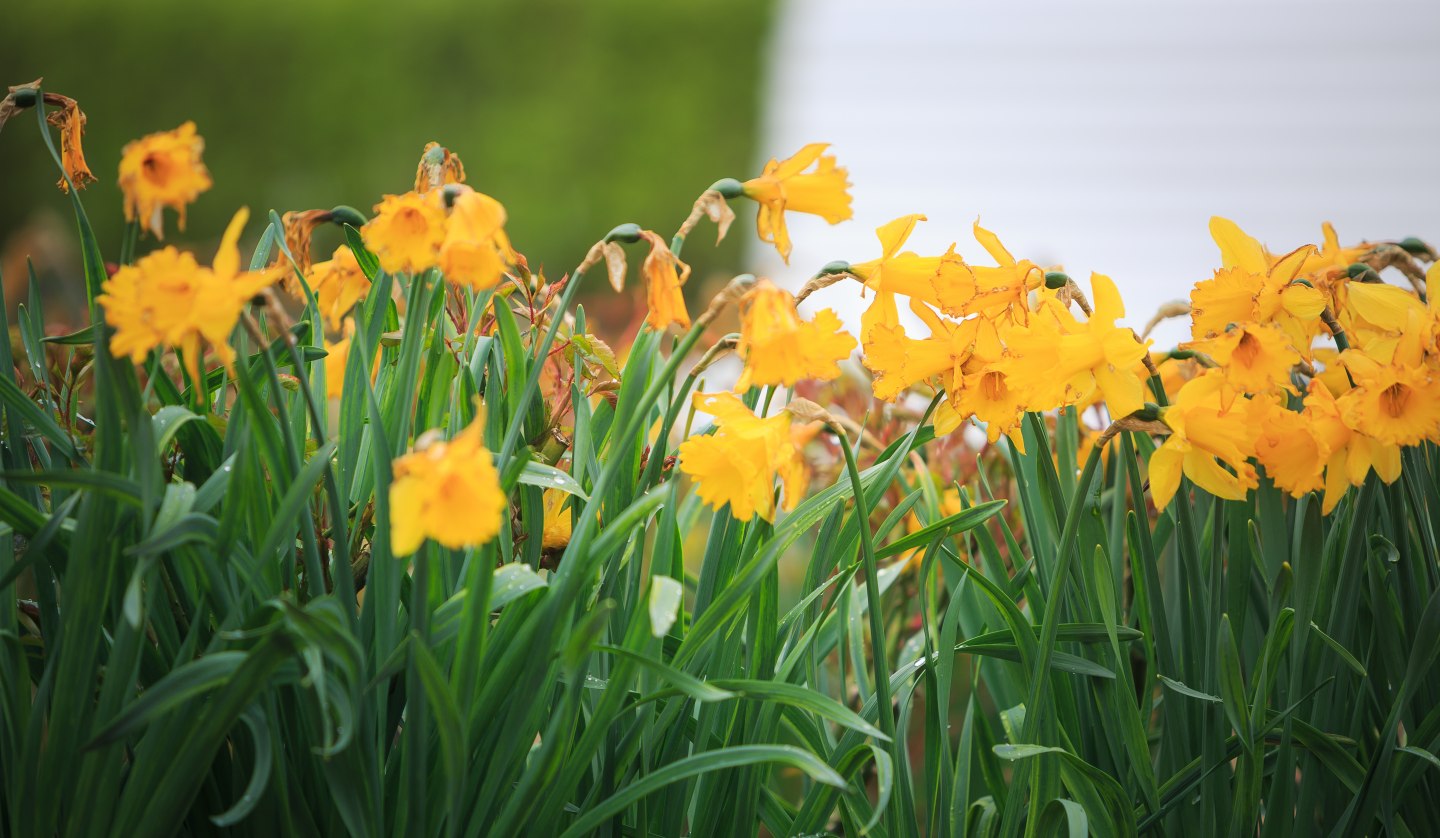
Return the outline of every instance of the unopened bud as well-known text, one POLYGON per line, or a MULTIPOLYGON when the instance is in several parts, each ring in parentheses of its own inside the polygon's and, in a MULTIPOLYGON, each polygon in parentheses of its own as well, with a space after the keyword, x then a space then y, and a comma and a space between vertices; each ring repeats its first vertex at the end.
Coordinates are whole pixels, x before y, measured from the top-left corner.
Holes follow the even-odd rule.
POLYGON ((330 212, 330 220, 337 225, 348 225, 358 228, 367 223, 367 219, 365 215, 355 208, 345 205, 340 205, 333 208, 330 212))
POLYGON ((638 242, 641 238, 642 229, 638 224, 632 223, 620 224, 614 228, 604 237, 603 241, 608 242, 616 242, 633 243, 638 242))
POLYGON ((1359 262, 1350 264, 1345 270, 1351 280, 1366 283, 1379 283, 1383 281, 1378 274, 1371 266, 1359 262))
POLYGON ((737 180, 733 178, 724 178, 714 183, 710 188, 718 193, 727 199, 733 199, 743 196, 743 185, 737 180))
POLYGON ((1436 258, 1436 252, 1424 241, 1416 237, 1408 237, 1398 242, 1398 246, 1413 256, 1421 257, 1429 261, 1434 261, 1436 258))
POLYGON ((1066 273, 1059 271, 1049 271, 1044 273, 1044 279, 1046 287, 1051 290, 1059 290, 1068 286, 1072 279, 1066 273))

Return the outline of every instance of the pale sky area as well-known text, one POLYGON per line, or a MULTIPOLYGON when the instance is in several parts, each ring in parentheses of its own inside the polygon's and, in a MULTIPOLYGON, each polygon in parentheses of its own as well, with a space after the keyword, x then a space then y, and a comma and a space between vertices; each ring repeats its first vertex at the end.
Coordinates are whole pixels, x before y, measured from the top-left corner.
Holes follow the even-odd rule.
MULTIPOLYGON (((771 47, 770 88, 760 146, 765 156, 785 156, 810 141, 827 141, 853 181, 855 220, 833 227, 813 217, 791 216, 794 253, 787 269, 770 248, 755 246, 752 265, 793 290, 828 260, 864 261, 879 254, 873 228, 903 213, 928 214, 907 247, 936 255, 950 244, 976 264, 991 264, 970 233, 979 217, 1017 256, 1045 264, 1061 263, 1087 289, 1091 270, 1112 276, 1125 295, 1128 323, 1139 329, 1162 302, 1183 297, 1218 266, 1218 253, 1206 230, 1210 215, 1227 215, 1277 252, 1319 240, 1321 221, 1334 221, 1343 242, 1420 236, 1440 240, 1440 1, 1311 2, 1192 0, 987 3, 857 0, 785 0, 771 47)), ((863 301, 848 283, 817 294, 805 308, 834 307, 856 332, 863 301)), ((1157 331, 1157 347, 1188 338, 1188 320, 1157 331)))

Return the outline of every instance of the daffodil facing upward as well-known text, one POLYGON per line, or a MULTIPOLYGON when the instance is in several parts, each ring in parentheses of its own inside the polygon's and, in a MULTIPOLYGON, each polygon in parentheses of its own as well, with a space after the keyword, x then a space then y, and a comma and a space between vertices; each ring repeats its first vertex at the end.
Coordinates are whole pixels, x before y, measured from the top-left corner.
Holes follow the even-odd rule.
POLYGON ((227 368, 231 368, 236 354, 228 341, 246 304, 262 289, 276 281, 279 271, 241 272, 237 241, 249 214, 243 207, 231 220, 210 268, 200 267, 192 255, 169 246, 141 258, 133 265, 123 267, 107 280, 97 301, 105 311, 105 322, 115 330, 109 346, 115 357, 128 357, 136 364, 142 363, 152 350, 163 347, 173 347, 183 352, 186 370, 199 388, 203 348, 208 345, 227 368))
POLYGON ((1222 390, 1222 405, 1227 408, 1236 394, 1260 394, 1275 391, 1296 392, 1290 381, 1291 370, 1302 359, 1280 327, 1274 324, 1245 323, 1236 325, 1213 337, 1181 344, 1181 349, 1192 349, 1206 354, 1215 361, 1226 383, 1222 390))
POLYGON ((449 441, 428 438, 431 434, 422 435, 414 451, 393 461, 394 478, 389 491, 390 509, 391 549, 396 557, 408 556, 418 550, 428 537, 446 548, 457 550, 478 547, 491 541, 499 532, 508 506, 491 453, 483 444, 483 423, 478 419, 449 441))
POLYGON ((1427 367, 1410 367, 1378 364, 1362 353, 1351 349, 1341 356, 1357 385, 1337 400, 1346 425, 1387 445, 1412 446, 1426 440, 1440 441, 1440 379, 1427 367))
POLYGON ((179 229, 185 230, 186 208, 213 185, 210 175, 202 160, 204 141, 196 132, 195 123, 188 121, 172 131, 154 133, 125 145, 119 168, 119 184, 124 196, 126 221, 139 220, 141 227, 163 240, 162 208, 169 207, 177 212, 179 229))
POLYGON ((810 321, 803 320, 796 309, 793 295, 762 278, 744 297, 741 318, 741 335, 737 350, 744 363, 744 371, 735 389, 743 391, 755 386, 774 385, 791 386, 804 379, 827 381, 840 376, 839 361, 847 358, 857 345, 855 339, 844 331, 840 320, 833 310, 823 309, 810 321))
POLYGON ((768 418, 759 418, 733 393, 695 393, 692 402, 695 408, 715 416, 716 433, 691 437, 679 446, 679 469, 696 483, 695 492, 704 502, 717 509, 729 504, 732 515, 738 520, 747 521, 757 516, 773 522, 775 510, 774 483, 778 475, 784 490, 784 508, 792 509, 804 495, 809 476, 801 451, 817 429, 812 423, 795 423, 790 413, 784 410, 768 418))
POLYGON ((743 183, 741 187, 742 194, 758 203, 757 233, 761 241, 774 245, 787 264, 792 247, 785 217, 786 211, 818 215, 833 225, 852 217, 851 200, 846 170, 837 166, 835 157, 823 154, 829 144, 811 143, 785 161, 772 160, 765 166, 761 175, 743 183))
POLYGON ((984 426, 988 442, 993 445, 1006 435, 1019 453, 1026 453, 1021 424, 1025 413, 1024 393, 1011 384, 1003 369, 997 364, 973 356, 947 394, 947 402, 962 420, 971 417, 984 426))
POLYGON ((1217 336, 1232 324, 1253 322, 1278 324, 1298 350, 1305 354, 1321 328, 1319 318, 1326 305, 1325 295, 1310 283, 1295 281, 1306 261, 1314 252, 1313 246, 1305 245, 1282 256, 1272 258, 1258 240, 1245 234, 1233 221, 1215 216, 1210 222, 1210 232, 1221 251, 1223 267, 1213 278, 1197 283, 1191 295, 1192 335, 1196 340, 1217 336))
POLYGON ((360 231, 367 248, 375 253, 383 269, 390 273, 417 274, 438 265, 440 247, 446 236, 446 218, 441 192, 437 190, 425 193, 410 192, 402 195, 386 195, 375 207, 375 215, 360 231))

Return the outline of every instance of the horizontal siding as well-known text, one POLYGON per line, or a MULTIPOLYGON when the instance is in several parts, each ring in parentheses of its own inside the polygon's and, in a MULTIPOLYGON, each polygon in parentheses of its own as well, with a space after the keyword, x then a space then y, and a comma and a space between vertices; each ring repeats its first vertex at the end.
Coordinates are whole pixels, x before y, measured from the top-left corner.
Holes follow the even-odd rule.
MULTIPOLYGON (((924 211, 930 219, 911 240, 915 250, 939 251, 955 240, 962 255, 983 259, 968 227, 979 216, 1016 254, 1063 265, 1080 279, 1095 271, 1112 275, 1125 294, 1132 324, 1142 324, 1161 302, 1186 295, 1192 282, 1210 276, 1218 256, 1205 227, 1210 214, 1226 215, 1277 250, 1316 241, 1321 221, 1334 221, 1344 241, 1417 235, 1440 239, 1440 2, 1197 2, 1066 3, 1061 0, 1000 3, 785 0, 774 35, 762 148, 779 156, 814 140, 830 141, 854 183, 855 221, 832 228, 815 219, 794 220, 795 251, 788 269, 761 246, 752 251, 757 269, 796 288, 816 266, 839 257, 857 261, 876 255, 873 228, 899 214, 924 211)), ((839 286, 816 296, 817 305, 836 307, 853 326, 864 303, 839 286)), ((1157 335, 1167 345, 1187 336, 1179 325, 1157 335)))

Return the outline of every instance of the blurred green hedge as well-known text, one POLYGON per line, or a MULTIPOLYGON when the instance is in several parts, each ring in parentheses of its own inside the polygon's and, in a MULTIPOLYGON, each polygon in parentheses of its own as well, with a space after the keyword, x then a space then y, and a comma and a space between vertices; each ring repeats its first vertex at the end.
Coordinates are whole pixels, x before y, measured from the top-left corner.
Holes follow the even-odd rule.
MULTIPOLYGON (((700 191, 720 176, 746 176, 753 167, 757 93, 771 0, 617 0, 601 3, 522 0, 364 4, 334 0, 251 0, 245 3, 205 4, 184 0, 50 0, 8 8, 0 80, 13 85, 44 75, 47 88, 77 98, 89 117, 85 149, 99 181, 83 195, 107 255, 115 254, 123 223, 115 174, 121 148, 129 139, 196 120, 216 186, 194 205, 183 237, 167 217, 167 240, 212 242, 236 208, 246 204, 256 213, 350 204, 368 212, 381 194, 409 189, 423 144, 435 139, 462 155, 471 184, 503 201, 510 210, 512 239, 532 263, 553 275, 572 269, 590 244, 617 222, 632 221, 672 233, 700 191)), ((0 135, 0 243, 46 205, 63 210, 53 171, 29 119, 19 119, 0 135)), ((698 276, 737 268, 739 236, 719 250, 692 248, 698 276)), ((317 236, 317 254, 340 239, 317 236)))

